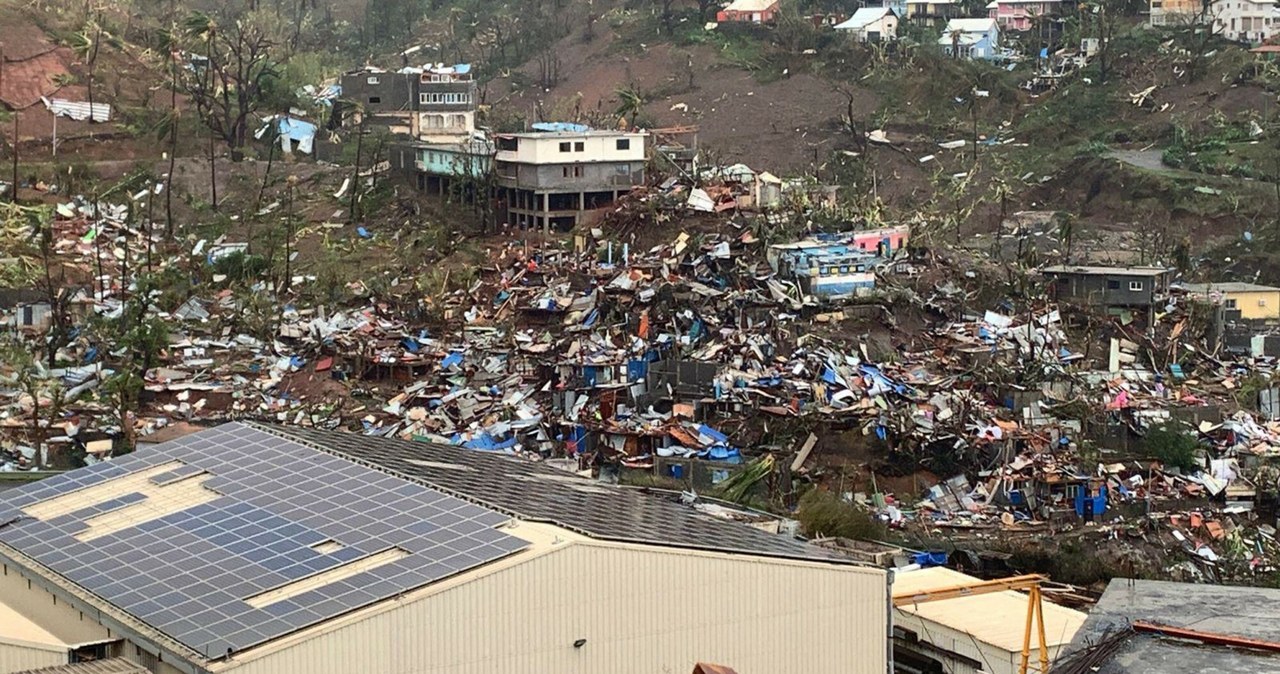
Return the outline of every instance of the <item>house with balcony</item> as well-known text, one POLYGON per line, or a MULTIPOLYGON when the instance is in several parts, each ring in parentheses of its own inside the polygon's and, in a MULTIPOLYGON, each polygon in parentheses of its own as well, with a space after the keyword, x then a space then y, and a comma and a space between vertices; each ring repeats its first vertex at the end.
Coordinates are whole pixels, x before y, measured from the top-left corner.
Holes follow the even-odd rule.
POLYGON ((1163 267, 1120 267, 1055 265, 1045 267, 1041 270, 1046 280, 1050 295, 1055 301, 1068 302, 1107 310, 1120 309, 1151 309, 1168 293, 1173 270, 1163 267))
POLYGON ((521 227, 568 230, 582 222, 591 211, 608 206, 622 194, 645 182, 645 170, 647 133, 592 129, 574 124, 534 124, 531 132, 500 134, 495 135, 496 153, 494 163, 498 188, 499 212, 505 213, 509 224, 521 227))
POLYGON ((1227 39, 1248 44, 1261 44, 1280 34, 1280 6, 1272 0, 1215 0, 1209 10, 1215 32, 1227 39))
POLYGON ((436 64, 408 70, 414 83, 410 129, 411 141, 399 144, 391 150, 392 167, 413 175, 418 189, 442 195, 447 194, 460 181, 472 181, 486 176, 492 169, 493 145, 476 127, 476 112, 478 105, 478 87, 469 64, 444 65, 436 64))
POLYGON ((1200 24, 1212 24, 1215 33, 1226 39, 1248 44, 1260 44, 1280 35, 1280 6, 1270 0, 1215 0, 1207 7, 1199 0, 1150 0, 1150 25, 1155 26, 1179 27, 1200 24))
POLYGON ((1188 26, 1200 22, 1205 14, 1205 9, 1202 0, 1149 0, 1149 23, 1153 26, 1169 26, 1173 27, 1188 26))
MULTIPOLYGON (((949 20, 963 16, 965 11, 963 5, 953 0, 908 0, 905 4, 905 18, 912 23, 933 27, 943 25, 949 20)), ((892 5, 887 3, 883 6, 889 7, 892 5)))
POLYGON ((478 104, 478 86, 469 63, 450 66, 437 65, 425 67, 415 74, 416 82, 412 133, 416 140, 426 143, 453 143, 470 136, 475 130, 475 115, 478 104))
POLYGON ((1002 30, 1013 31, 1026 31, 1033 28, 1038 20, 1048 17, 1056 17, 1060 12, 1062 0, 993 0, 987 5, 988 17, 996 20, 1002 30))

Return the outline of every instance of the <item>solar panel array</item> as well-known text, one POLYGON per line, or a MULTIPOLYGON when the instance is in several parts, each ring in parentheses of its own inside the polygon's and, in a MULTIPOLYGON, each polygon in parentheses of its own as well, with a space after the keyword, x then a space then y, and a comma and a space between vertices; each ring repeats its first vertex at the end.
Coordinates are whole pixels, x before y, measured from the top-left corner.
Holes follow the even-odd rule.
POLYGON ((552 467, 502 454, 447 446, 311 429, 262 425, 263 429, 390 470, 451 493, 461 494, 524 519, 549 522, 601 539, 825 561, 849 562, 848 558, 785 535, 774 535, 741 523, 716 518, 664 498, 579 478, 552 467))
POLYGON ((241 424, 231 424, 0 494, 0 522, 21 518, 0 530, 0 541, 196 651, 216 659, 514 553, 529 544, 494 528, 510 517, 451 496, 241 424), (85 520, 146 500, 144 494, 126 494, 44 522, 25 515, 22 508, 176 460, 183 467, 150 478, 159 487, 201 473, 219 498, 83 542, 75 537, 89 527, 85 520), (397 547, 408 554, 404 558, 257 608, 245 601, 260 594, 397 547))

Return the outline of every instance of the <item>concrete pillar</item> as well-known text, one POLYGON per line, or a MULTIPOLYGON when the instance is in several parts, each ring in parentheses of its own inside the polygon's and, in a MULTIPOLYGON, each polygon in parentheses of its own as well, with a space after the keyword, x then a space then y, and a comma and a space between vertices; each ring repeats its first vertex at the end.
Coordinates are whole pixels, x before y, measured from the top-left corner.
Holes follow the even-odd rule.
POLYGON ((544 226, 544 235, 549 235, 551 218, 550 215, 550 194, 543 194, 540 196, 541 208, 544 214, 543 224, 544 226))

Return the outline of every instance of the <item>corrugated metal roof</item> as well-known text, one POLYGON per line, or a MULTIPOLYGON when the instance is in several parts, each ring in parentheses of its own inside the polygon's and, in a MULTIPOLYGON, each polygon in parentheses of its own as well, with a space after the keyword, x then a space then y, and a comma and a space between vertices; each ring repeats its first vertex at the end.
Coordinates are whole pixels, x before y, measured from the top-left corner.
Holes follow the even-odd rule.
POLYGON ((724 8, 724 11, 751 12, 763 12, 777 5, 780 0, 735 0, 731 4, 724 8))
POLYGON ((91 111, 95 122, 104 123, 110 120, 111 112, 111 105, 93 102, 92 106, 87 102, 76 102, 63 99, 43 99, 46 106, 55 116, 66 117, 78 121, 88 120, 91 111))
POLYGON ((1190 283, 1179 286, 1189 293, 1206 294, 1215 292, 1226 293, 1249 292, 1273 292, 1280 289, 1276 287, 1244 282, 1222 282, 1220 283, 1190 283))
MULTIPOLYGON (((1028 595, 1015 591, 1001 592, 929 602, 899 607, 897 610, 969 635, 978 641, 1008 652, 1020 652, 1024 637, 1028 595)), ((934 567, 896 574, 892 592, 897 595, 955 586, 971 582, 980 582, 980 579, 944 567, 934 567)), ((1087 614, 1044 601, 1043 605, 1047 646, 1052 647, 1069 643, 1084 623, 1087 614)))
POLYGON ((56 666, 24 671, 16 674, 149 674, 149 670, 142 666, 121 658, 108 659, 56 666))

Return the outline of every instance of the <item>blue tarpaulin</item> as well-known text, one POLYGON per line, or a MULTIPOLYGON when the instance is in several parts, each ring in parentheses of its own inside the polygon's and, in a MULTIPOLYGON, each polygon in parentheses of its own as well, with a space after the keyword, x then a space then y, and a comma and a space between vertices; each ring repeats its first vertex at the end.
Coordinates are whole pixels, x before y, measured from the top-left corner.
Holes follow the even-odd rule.
POLYGON ((590 127, 585 125, 565 122, 541 122, 530 125, 534 131, 547 132, 559 132, 582 133, 590 131, 590 127))
POLYGON ((497 440, 485 432, 468 441, 461 442, 461 436, 454 436, 453 440, 453 444, 459 444, 464 448, 488 451, 500 451, 514 447, 518 443, 514 437, 506 440, 497 440))
POLYGON ((741 456, 740 451, 736 448, 724 446, 714 446, 709 449, 706 457, 710 460, 721 461, 734 464, 741 463, 741 456))
POLYGON ((460 365, 464 362, 464 357, 463 353, 454 351, 443 358, 441 364, 442 368, 448 368, 456 365, 460 365))
POLYGON ((716 444, 727 444, 729 439, 726 435, 706 425, 698 425, 698 433, 711 439, 716 444))
POLYGON ((945 566, 949 557, 948 553, 939 551, 925 552, 915 553, 913 561, 917 564, 923 567, 940 566, 945 566))
POLYGON ((627 366, 628 380, 633 382, 643 380, 647 376, 648 362, 644 360, 629 360, 627 366))
POLYGON ((595 366, 583 366, 583 377, 587 386, 592 387, 596 386, 598 371, 595 366))
POLYGON ((573 456, 586 450, 585 442, 587 435, 587 429, 583 426, 571 426, 565 439, 566 445, 566 451, 573 456))

